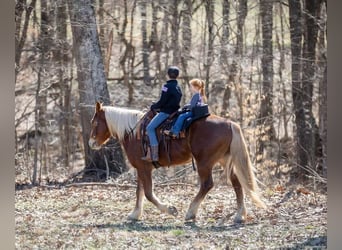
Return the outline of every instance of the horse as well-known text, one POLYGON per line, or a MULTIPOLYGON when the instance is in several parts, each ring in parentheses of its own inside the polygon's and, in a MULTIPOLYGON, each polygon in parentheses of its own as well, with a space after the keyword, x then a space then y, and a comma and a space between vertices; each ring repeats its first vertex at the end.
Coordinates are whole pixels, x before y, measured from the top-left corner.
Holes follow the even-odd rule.
MULTIPOLYGON (((199 206, 213 185, 212 171, 215 164, 219 163, 224 169, 227 179, 232 185, 236 195, 237 210, 234 222, 241 223, 247 219, 247 211, 244 199, 245 193, 249 196, 257 207, 266 208, 265 202, 260 197, 258 185, 240 126, 236 123, 215 115, 210 115, 193 122, 187 130, 185 138, 171 140, 168 153, 163 145, 159 144, 159 163, 161 167, 172 166, 189 163, 194 157, 200 182, 199 191, 191 202, 185 217, 185 221, 195 220, 199 206)), ((137 183, 135 207, 128 217, 129 220, 139 220, 143 212, 143 203, 144 197, 156 206, 160 211, 174 216, 178 215, 177 209, 160 201, 153 191, 152 171, 156 168, 153 164, 141 159, 144 154, 138 131, 139 123, 144 116, 144 112, 122 107, 104 106, 100 103, 96 102, 94 115, 91 120, 91 129, 88 143, 91 149, 98 150, 111 137, 117 138, 123 148, 130 163, 137 170, 137 183)), ((159 138, 161 132, 157 130, 159 138)))

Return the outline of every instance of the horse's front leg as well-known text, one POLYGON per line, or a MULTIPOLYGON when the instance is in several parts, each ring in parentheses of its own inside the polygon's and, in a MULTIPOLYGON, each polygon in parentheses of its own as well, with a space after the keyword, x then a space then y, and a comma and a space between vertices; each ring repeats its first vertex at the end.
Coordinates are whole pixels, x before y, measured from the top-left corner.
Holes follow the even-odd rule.
POLYGON ((153 191, 152 170, 152 166, 148 168, 138 169, 138 178, 142 181, 144 189, 145 197, 158 208, 161 212, 176 216, 178 213, 177 209, 173 206, 169 206, 161 202, 155 195, 153 191))
POLYGON ((137 220, 141 217, 143 210, 143 202, 145 193, 144 192, 143 182, 141 180, 138 175, 137 182, 138 182, 136 192, 136 204, 134 209, 128 217, 129 220, 137 220))

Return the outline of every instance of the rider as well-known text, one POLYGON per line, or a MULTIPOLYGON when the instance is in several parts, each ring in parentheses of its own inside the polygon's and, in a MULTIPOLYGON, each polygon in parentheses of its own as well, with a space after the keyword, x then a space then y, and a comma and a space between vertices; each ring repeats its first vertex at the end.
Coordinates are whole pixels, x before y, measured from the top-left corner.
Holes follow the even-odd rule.
POLYGON ((156 128, 164 121, 169 117, 169 115, 177 111, 180 107, 180 102, 182 95, 181 89, 178 84, 177 78, 179 74, 179 69, 175 66, 170 66, 167 72, 169 79, 163 86, 161 90, 161 95, 159 101, 151 105, 150 109, 156 111, 160 112, 151 120, 146 129, 148 136, 149 136, 150 146, 148 149, 146 156, 142 157, 142 159, 147 161, 158 162, 159 158, 158 147, 158 140, 156 134, 156 128))
POLYGON ((171 130, 165 130, 164 133, 175 138, 179 136, 180 130, 182 129, 183 125, 184 122, 187 118, 192 116, 192 111, 190 110, 194 107, 198 106, 202 106, 207 101, 205 91, 205 84, 203 80, 197 79, 192 79, 189 83, 191 91, 193 94, 190 103, 184 106, 183 109, 187 110, 189 110, 179 115, 175 123, 172 127, 171 130))

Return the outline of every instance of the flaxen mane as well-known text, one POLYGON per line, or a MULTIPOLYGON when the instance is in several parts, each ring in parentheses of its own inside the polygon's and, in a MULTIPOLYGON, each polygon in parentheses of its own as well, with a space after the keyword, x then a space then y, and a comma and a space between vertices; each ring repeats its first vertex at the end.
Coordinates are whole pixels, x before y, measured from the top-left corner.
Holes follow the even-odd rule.
POLYGON ((140 111, 123 108, 107 106, 103 106, 102 108, 105 112, 106 122, 107 120, 107 125, 111 134, 113 135, 117 135, 118 139, 121 141, 124 137, 126 133, 133 132, 132 135, 135 135, 136 131, 136 126, 138 122, 142 117, 144 113, 140 111))

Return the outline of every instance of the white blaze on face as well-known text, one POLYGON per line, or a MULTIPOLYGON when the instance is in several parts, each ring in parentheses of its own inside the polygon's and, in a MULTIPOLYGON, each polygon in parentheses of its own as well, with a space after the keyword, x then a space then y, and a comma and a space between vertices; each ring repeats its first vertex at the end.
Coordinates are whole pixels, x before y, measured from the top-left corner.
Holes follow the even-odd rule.
POLYGON ((96 150, 100 149, 100 148, 99 144, 98 146, 96 140, 92 138, 90 138, 88 142, 89 147, 92 149, 96 150))

